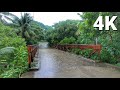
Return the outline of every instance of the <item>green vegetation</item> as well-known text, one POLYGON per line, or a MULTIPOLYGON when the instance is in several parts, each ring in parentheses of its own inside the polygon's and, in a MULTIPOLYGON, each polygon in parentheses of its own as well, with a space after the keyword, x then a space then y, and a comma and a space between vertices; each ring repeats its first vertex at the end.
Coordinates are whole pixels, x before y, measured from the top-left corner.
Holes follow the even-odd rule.
POLYGON ((26 71, 28 66, 27 65, 27 50, 25 40, 19 36, 17 36, 17 35, 13 29, 7 26, 4 26, 1 22, 0 25, 0 77, 6 78, 19 77, 20 74, 26 71))
MULTIPOLYGON (((100 60, 101 62, 105 62, 109 63, 114 64, 120 63, 120 46, 119 48, 120 42, 120 25, 119 27, 120 21, 120 13, 118 12, 83 12, 83 14, 82 15, 78 14, 83 19, 80 21, 74 20, 70 20, 62 21, 58 23, 53 26, 55 28, 52 30, 48 30, 46 34, 47 38, 46 38, 48 42, 49 42, 52 47, 52 45, 63 44, 101 44, 102 46, 102 50, 100 56, 100 57, 96 54, 92 55, 90 58, 96 60, 100 60), (110 16, 110 17, 114 16, 118 16, 117 20, 114 23, 118 30, 116 31, 112 30, 112 28, 111 27, 109 31, 104 30, 100 31, 99 32, 98 28, 94 28, 93 25, 94 23, 100 15, 103 16, 110 16)), ((83 56, 89 58, 89 53, 90 54, 92 50, 87 49, 89 50, 72 49, 70 51, 83 56)))
MULTIPOLYGON (((120 49, 119 47, 120 43, 119 42, 120 38, 118 34, 120 34, 120 30, 119 23, 120 18, 118 16, 117 22, 116 20, 115 24, 118 29, 118 31, 114 31, 111 29, 108 31, 102 30, 104 31, 99 31, 98 28, 93 28, 93 25, 95 21, 99 15, 106 16, 107 16, 107 15, 111 17, 111 16, 115 16, 115 15, 119 16, 119 13, 115 12, 117 13, 113 12, 85 12, 87 13, 82 13, 84 14, 80 16, 84 19, 83 20, 79 25, 79 29, 77 33, 82 37, 87 37, 82 40, 86 40, 88 44, 94 43, 96 38, 98 39, 98 44, 101 44, 102 45, 102 49, 100 57, 100 60, 103 62, 112 63, 110 64, 115 64, 119 62, 120 56, 119 58, 120 53, 120 49)), ((97 57, 96 55, 96 57, 95 60, 97 57)))
POLYGON ((102 50, 100 56, 97 54, 90 56, 92 49, 81 50, 79 49, 72 49, 68 51, 76 54, 84 56, 85 57, 90 58, 94 60, 98 60, 102 62, 105 62, 113 64, 120 66, 120 46, 119 48, 120 42, 120 13, 118 12, 83 12, 83 14, 82 15, 78 14, 83 19, 81 20, 71 20, 61 21, 57 23, 52 26, 44 25, 43 23, 36 21, 34 21, 32 17, 27 13, 21 14, 20 18, 8 12, 0 12, 0 77, 5 78, 18 78, 20 75, 28 70, 28 61, 27 63, 28 56, 27 49, 27 45, 34 44, 38 44, 38 42, 43 41, 48 41, 50 46, 53 46, 59 44, 101 44, 102 46, 102 50), (102 16, 106 16, 106 15, 111 17, 114 16, 118 16, 117 20, 114 23, 118 30, 117 31, 113 31, 111 27, 109 31, 104 30, 100 31, 99 32, 98 28, 94 28, 93 25, 96 20, 100 15, 102 16))
POLYGON ((6 19, 10 21, 9 24, 7 21, 3 20, 0 21, 2 21, 4 25, 9 26, 14 29, 14 30, 18 36, 20 36, 25 39, 27 45, 33 44, 37 44, 37 42, 44 39, 44 35, 43 32, 44 34, 44 29, 40 27, 44 24, 34 21, 33 18, 27 13, 21 14, 21 17, 20 18, 10 13, 4 14, 3 12, 3 16, 4 15, 6 19))
POLYGON ((73 41, 75 41, 77 37, 75 34, 78 29, 77 25, 79 21, 77 20, 68 20, 64 21, 61 21, 57 23, 54 25, 53 26, 54 29, 46 31, 45 36, 46 36, 45 39, 49 42, 50 46, 55 45, 57 44, 66 42, 67 44, 66 40, 67 41, 70 43, 75 43, 73 41), (71 38, 72 39, 72 42, 68 40, 71 40, 68 38, 71 38), (61 41, 62 40, 64 41, 61 41))
POLYGON ((63 40, 61 40, 59 44, 74 44, 76 40, 74 37, 70 37, 70 38, 65 37, 63 40))
POLYGON ((28 56, 27 45, 33 44, 37 44, 39 41, 44 40, 44 34, 45 32, 43 28, 38 24, 39 22, 34 21, 32 17, 27 13, 21 14, 21 17, 19 18, 16 16, 8 12, 0 12, 0 77, 3 78, 18 78, 20 75, 28 70, 28 56), (1 18, 3 17, 6 18, 6 19, 1 18), (7 21, 5 20, 7 19, 7 21))

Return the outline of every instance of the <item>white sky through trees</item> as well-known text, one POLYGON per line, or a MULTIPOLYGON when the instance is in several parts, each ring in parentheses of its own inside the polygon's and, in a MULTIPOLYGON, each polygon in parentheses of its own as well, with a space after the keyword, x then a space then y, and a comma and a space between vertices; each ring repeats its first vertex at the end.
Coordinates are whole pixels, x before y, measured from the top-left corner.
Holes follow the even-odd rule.
MULTIPOLYGON (((51 26, 52 25, 55 23, 60 22, 58 21, 63 21, 68 19, 75 20, 81 20, 80 16, 76 14, 78 13, 82 14, 82 12, 26 12, 31 14, 31 16, 34 16, 34 20, 40 22, 44 23, 43 24, 51 26)), ((9 12, 16 15, 19 17, 21 16, 21 12, 9 12)), ((23 11, 22 13, 24 13, 23 11)))

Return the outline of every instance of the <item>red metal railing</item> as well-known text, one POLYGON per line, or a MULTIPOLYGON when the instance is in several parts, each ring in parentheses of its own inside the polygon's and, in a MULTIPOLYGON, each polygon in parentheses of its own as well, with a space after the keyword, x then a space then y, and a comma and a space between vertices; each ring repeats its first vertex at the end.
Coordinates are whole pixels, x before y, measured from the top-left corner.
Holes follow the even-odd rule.
POLYGON ((87 49, 93 49, 93 52, 91 52, 90 56, 95 53, 101 54, 100 53, 100 52, 102 48, 102 46, 98 44, 97 45, 91 44, 92 45, 82 44, 67 44, 65 45, 58 45, 54 46, 56 49, 63 50, 65 51, 69 49, 78 48, 82 50, 87 49))
POLYGON ((30 69, 31 67, 31 62, 33 62, 35 56, 37 51, 38 51, 38 45, 29 45, 27 46, 28 50, 28 64, 30 69))

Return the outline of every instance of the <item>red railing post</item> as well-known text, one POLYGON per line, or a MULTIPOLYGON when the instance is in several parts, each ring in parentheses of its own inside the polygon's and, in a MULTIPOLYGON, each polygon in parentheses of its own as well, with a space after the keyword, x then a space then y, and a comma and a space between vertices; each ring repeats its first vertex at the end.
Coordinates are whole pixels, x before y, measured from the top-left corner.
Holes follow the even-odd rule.
POLYGON ((27 46, 28 52, 28 65, 30 69, 31 67, 31 61, 32 63, 35 56, 38 49, 38 46, 36 45, 29 45, 27 46))
POLYGON ((32 49, 31 45, 29 45, 27 46, 28 52, 28 63, 30 69, 31 67, 31 49, 32 49))

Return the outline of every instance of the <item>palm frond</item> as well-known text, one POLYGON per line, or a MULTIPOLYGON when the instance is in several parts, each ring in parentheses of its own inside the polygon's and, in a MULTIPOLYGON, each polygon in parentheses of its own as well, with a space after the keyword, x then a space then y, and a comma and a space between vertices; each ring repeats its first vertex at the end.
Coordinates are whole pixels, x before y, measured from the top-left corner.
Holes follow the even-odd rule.
POLYGON ((5 15, 9 15, 9 12, 0 12, 0 13, 5 15))
POLYGON ((11 21, 12 23, 17 25, 19 23, 17 21, 20 19, 15 15, 11 13, 7 12, 0 12, 0 20, 1 20, 3 24, 9 25, 13 25, 10 23, 11 21), (9 20, 10 22, 8 22, 9 20), (4 20, 3 21, 3 19, 4 19, 4 20))
POLYGON ((5 54, 9 54, 14 52, 15 48, 13 47, 7 47, 0 49, 0 57, 5 54))
POLYGON ((14 22, 12 23, 17 23, 16 20, 13 19, 7 16, 3 16, 8 20, 14 22))
POLYGON ((30 38, 30 36, 28 32, 26 30, 25 35, 27 38, 30 38))
POLYGON ((36 36, 36 33, 34 31, 30 30, 29 29, 28 33, 33 36, 36 36))
POLYGON ((19 20, 19 18, 15 15, 11 13, 9 13, 9 16, 13 18, 15 19, 13 20, 19 20))
POLYGON ((16 28, 14 30, 16 34, 17 32, 18 36, 21 31, 20 28, 16 28))
POLYGON ((5 19, 1 19, 0 21, 5 25, 8 25, 8 23, 5 19))

